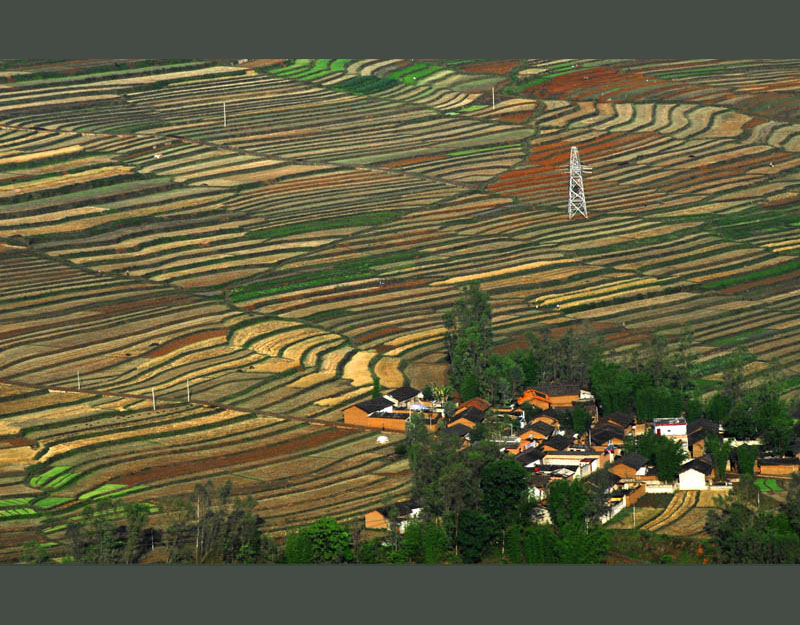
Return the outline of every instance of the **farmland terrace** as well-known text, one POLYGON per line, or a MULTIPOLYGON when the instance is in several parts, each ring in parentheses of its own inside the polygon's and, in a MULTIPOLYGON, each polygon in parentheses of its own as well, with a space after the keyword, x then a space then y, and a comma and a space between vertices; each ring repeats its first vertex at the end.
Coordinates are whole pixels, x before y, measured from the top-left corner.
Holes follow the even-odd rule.
POLYGON ((491 297, 495 333, 502 344, 516 344, 527 329, 561 329, 589 321, 621 355, 656 331, 676 336, 685 324, 693 327, 706 389, 716 387, 727 355, 742 346, 751 356, 745 373, 754 381, 773 358, 787 371, 786 397, 800 392, 800 106, 800 61, 480 61, 300 59, 268 62, 154 61, 7 62, 0 92, 0 504, 0 559, 15 559, 21 540, 59 534, 68 515, 101 496, 149 502, 190 490, 197 481, 231 478, 236 494, 252 494, 271 531, 278 534, 327 514, 343 520, 375 508, 386 494, 402 498, 409 491, 408 464, 375 442, 374 432, 343 428, 341 410, 370 396, 373 372, 386 388, 445 380, 442 314, 457 298, 459 286, 476 279, 491 297), (585 180, 589 219, 566 220, 566 166, 571 145, 594 170, 585 180))

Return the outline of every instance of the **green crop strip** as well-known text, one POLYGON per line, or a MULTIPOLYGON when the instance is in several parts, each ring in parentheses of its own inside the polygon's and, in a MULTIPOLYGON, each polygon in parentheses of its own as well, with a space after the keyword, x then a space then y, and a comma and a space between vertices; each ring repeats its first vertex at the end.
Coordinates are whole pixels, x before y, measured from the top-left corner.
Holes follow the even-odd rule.
POLYGON ((503 145, 492 146, 481 148, 477 148, 448 153, 447 155, 453 157, 462 156, 477 153, 493 151, 509 148, 516 148, 520 147, 520 144, 516 143, 515 144, 503 145))
POLYGON ((399 81, 388 78, 380 78, 373 76, 358 76, 330 86, 333 89, 341 90, 358 95, 367 95, 377 93, 393 87, 400 83, 399 81))
POLYGON ((397 252, 363 257, 356 260, 337 263, 326 270, 303 274, 294 274, 264 282, 252 284, 240 287, 231 292, 229 300, 233 302, 240 302, 262 296, 299 290, 314 287, 323 286, 367 278, 375 276, 375 267, 421 258, 419 252, 411 250, 406 250, 397 252))
POLYGON ((302 222, 266 229, 251 231, 246 234, 246 238, 264 239, 281 237, 304 233, 336 228, 375 225, 394 221, 403 216, 403 212, 399 211, 383 211, 385 212, 349 216, 312 221, 302 222))
POLYGON ((20 498, 0 499, 0 507, 14 507, 25 506, 29 504, 33 501, 34 497, 27 497, 25 498, 20 498))
POLYGON ((48 497, 35 502, 34 506, 41 509, 49 509, 68 502, 73 500, 71 498, 63 497, 48 497))
POLYGON ((38 487, 44 486, 49 481, 68 470, 71 467, 65 466, 56 466, 46 472, 31 479, 30 482, 31 486, 38 487))
MULTIPOLYGON (((710 359, 695 366, 692 372, 693 375, 700 377, 723 370, 726 366, 734 361, 734 357, 731 355, 727 355, 710 359)), ((756 360, 754 355, 748 352, 744 354, 743 364, 746 364, 756 360)))
POLYGON ((701 289, 708 290, 723 288, 748 282, 778 276, 795 270, 800 269, 800 259, 759 270, 748 272, 709 282, 703 283, 699 285, 701 289))
POLYGON ((78 499, 83 500, 89 499, 94 497, 114 491, 127 488, 125 484, 105 484, 104 485, 80 495, 78 499))

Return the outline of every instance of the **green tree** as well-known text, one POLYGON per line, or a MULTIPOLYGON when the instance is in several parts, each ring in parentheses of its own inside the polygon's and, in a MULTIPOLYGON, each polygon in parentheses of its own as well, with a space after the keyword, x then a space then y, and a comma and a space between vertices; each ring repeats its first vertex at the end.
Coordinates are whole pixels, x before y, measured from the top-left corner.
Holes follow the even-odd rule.
POLYGON ((579 404, 571 411, 572 427, 576 432, 581 433, 588 431, 591 425, 591 417, 585 407, 579 404))
POLYGON ((754 469, 755 461, 761 453, 758 445, 739 445, 736 449, 738 472, 743 475, 748 475, 752 476, 754 473, 754 469))
POLYGON ((712 457, 715 477, 717 481, 721 481, 725 480, 727 464, 729 460, 732 447, 730 442, 723 441, 720 437, 714 434, 708 434, 706 437, 706 446, 712 457))
POLYGON ((379 377, 373 372, 371 375, 373 384, 372 389, 371 395, 373 399, 378 398, 382 396, 382 389, 379 377))
POLYGON ((723 383, 722 394, 727 397, 732 405, 736 404, 743 395, 744 373, 744 366, 750 359, 747 351, 741 348, 736 348, 728 358, 722 371, 723 383))
POLYGON ((519 523, 528 513, 528 496, 527 471, 512 457, 493 461, 485 465, 481 473, 481 490, 483 494, 482 506, 484 511, 499 530, 502 537, 502 553, 505 554, 506 530, 510 525, 519 523))
POLYGON ((686 458, 686 454, 680 442, 655 434, 651 430, 640 436, 626 438, 624 446, 626 453, 636 452, 647 458, 649 462, 654 463, 659 480, 666 482, 672 482, 677 478, 681 465, 686 458))
POLYGON ((439 523, 429 522, 424 525, 423 536, 423 544, 424 562, 427 564, 437 564, 442 562, 450 547, 450 542, 444 529, 439 523))
POLYGON ((350 544, 350 536, 347 528, 331 517, 323 517, 312 524, 287 537, 286 556, 288 563, 336 563, 349 562, 354 558, 350 544))
POLYGON ((123 508, 125 513, 126 523, 126 538, 122 553, 122 562, 129 564, 136 562, 144 551, 143 538, 145 526, 149 518, 150 513, 149 508, 146 504, 138 503, 124 503, 123 508))
POLYGON ((478 394, 488 363, 493 340, 491 317, 491 308, 488 295, 481 290, 477 281, 459 289, 461 294, 450 310, 443 315, 443 322, 446 329, 445 338, 445 347, 450 365, 449 376, 453 385, 459 389, 463 399, 467 399, 478 394))
POLYGON ((493 535, 492 521, 481 511, 469 508, 461 512, 460 525, 455 533, 457 550, 465 563, 471 563, 480 562, 493 535))
POLYGON ((717 422, 727 422, 732 406, 730 399, 724 394, 717 392, 705 403, 704 410, 705 418, 717 422))
POLYGON ((37 564, 41 564, 50 561, 50 555, 47 549, 42 544, 37 541, 29 541, 24 543, 21 558, 22 563, 37 564))
POLYGON ((526 563, 534 564, 550 564, 559 562, 557 551, 557 537, 550 525, 535 525, 529 527, 523 539, 523 550, 526 563))

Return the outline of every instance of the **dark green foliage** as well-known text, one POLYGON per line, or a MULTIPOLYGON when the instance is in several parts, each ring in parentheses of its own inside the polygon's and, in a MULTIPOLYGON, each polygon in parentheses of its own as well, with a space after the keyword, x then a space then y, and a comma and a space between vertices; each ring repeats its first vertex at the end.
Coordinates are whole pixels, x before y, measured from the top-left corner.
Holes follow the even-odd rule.
POLYGON ((291 564, 302 563, 337 563, 348 562, 354 559, 350 543, 350 535, 347 529, 331 517, 323 517, 310 526, 306 527, 287 537, 286 550, 286 561, 291 564))
POLYGON ((425 523, 423 533, 423 546, 424 562, 427 564, 437 564, 443 561, 450 548, 450 543, 445 530, 439 523, 425 523))
POLYGON ((528 528, 523 540, 523 545, 525 562, 531 564, 550 564, 559 562, 557 551, 557 537, 551 525, 537 525, 528 528))
POLYGON ((557 532, 572 522, 578 520, 582 524, 591 516, 592 508, 588 489, 581 480, 554 480, 549 487, 547 507, 550 513, 552 523, 557 532))
POLYGON ((705 418, 717 422, 727 422, 731 409, 731 403, 728 397, 720 393, 715 393, 706 403, 704 408, 705 418))
POLYGON ((40 543, 36 541, 28 541, 23 544, 23 549, 21 557, 21 561, 25 563, 36 564, 41 564, 50 561, 50 555, 46 548, 40 543))
POLYGON ((714 471, 716 480, 721 481, 725 479, 727 463, 730 457, 731 448, 731 443, 723 441, 720 437, 714 434, 708 434, 706 437, 706 448, 712 456, 714 471))
POLYGON ((476 396, 480 391, 488 364, 492 341, 491 309, 488 295, 482 291, 477 283, 473 282, 461 288, 461 297, 456 301, 451 309, 443 315, 443 322, 447 331, 444 340, 450 367, 448 375, 453 386, 459 389, 463 400, 476 396))
POLYGON ((495 354, 490 354, 487 367, 480 388, 481 397, 494 404, 511 404, 523 391, 525 379, 524 371, 518 362, 511 355, 502 356, 495 354))
POLYGON ((630 437, 626 438, 624 448, 626 453, 636 452, 648 458, 655 465, 659 481, 671 482, 677 479, 680 467, 686 457, 686 455, 680 442, 661 436, 650 431, 636 438, 630 437))
POLYGON ((596 564, 605 562, 608 550, 608 537, 604 530, 598 526, 588 527, 579 520, 568 523, 559 530, 556 548, 559 562, 573 564, 596 564))
POLYGON ((522 549, 522 527, 517 524, 508 528, 505 538, 505 554, 510 562, 514 564, 519 564, 523 562, 522 549))
POLYGON ((572 429, 577 432, 582 433, 587 431, 591 424, 591 417, 585 407, 578 405, 571 411, 572 429))
POLYGON ((259 529, 264 522, 254 511, 256 502, 250 496, 245 499, 232 496, 232 486, 229 480, 215 489, 211 482, 196 485, 192 495, 172 498, 163 504, 167 523, 163 538, 168 550, 168 561, 174 563, 253 563, 266 561, 270 548, 269 543, 259 529))
POLYGON ((373 371, 372 376, 372 380, 373 384, 372 389, 372 397, 373 399, 381 397, 382 393, 381 383, 377 375, 373 371))
POLYGON ((428 401, 433 401, 434 397, 432 388, 430 384, 426 384, 422 390, 423 400, 428 401))
POLYGON ((477 377, 472 372, 465 374, 458 387, 462 401, 467 401, 479 396, 479 389, 477 377))
POLYGON ((696 398, 690 398, 684 403, 685 417, 688 423, 689 423, 703 417, 703 406, 701 401, 696 398))
POLYGON ((638 389, 635 395, 635 406, 637 418, 641 422, 651 421, 657 418, 670 418, 680 416, 682 409, 682 404, 680 395, 663 386, 646 386, 638 389))
POLYGON ((636 377, 632 371, 616 363, 602 361, 598 359, 593 362, 590 368, 591 385, 592 391, 603 411, 607 414, 618 411, 628 412, 634 408, 636 377))
POLYGON ((471 563, 480 562, 486 550, 493 535, 493 528, 492 523, 488 516, 479 510, 471 509, 466 509, 461 514, 455 534, 458 551, 465 563, 471 563))
POLYGON ((487 516, 501 529, 506 529, 509 525, 519 523, 526 511, 528 486, 527 481, 527 472, 520 463, 512 458, 505 458, 490 462, 485 465, 481 473, 481 489, 483 493, 482 507, 487 516))
POLYGON ((756 445, 741 445, 736 448, 736 452, 738 471, 740 474, 753 476, 754 470, 755 461, 758 457, 760 453, 760 448, 756 445))
POLYGON ((724 563, 766 564, 781 563, 800 563, 800 536, 792 527, 789 518, 786 514, 754 510, 740 501, 733 501, 720 510, 714 509, 709 512, 706 529, 713 538, 719 549, 720 561, 724 563))
POLYGON ((517 355, 512 357, 523 363, 527 361, 526 379, 526 383, 533 385, 540 383, 555 382, 577 384, 585 387, 590 381, 590 364, 599 358, 603 350, 601 339, 585 324, 577 334, 571 327, 560 339, 554 339, 548 331, 537 334, 532 332, 525 334, 531 346, 529 352, 517 355), (529 379, 527 374, 538 373, 538 379, 529 379))
POLYGON ((786 500, 782 507, 782 511, 786 515, 790 525, 796 533, 800 534, 800 473, 794 473, 789 483, 787 490, 787 495, 786 500))
POLYGON ((424 529, 422 523, 416 522, 409 522, 406 526, 400 544, 400 548, 404 561, 408 562, 423 563, 425 560, 425 553, 423 540, 424 534, 424 529))
POLYGON ((537 406, 533 406, 530 402, 525 402, 522 406, 523 411, 526 422, 532 420, 535 416, 544 411, 537 406))

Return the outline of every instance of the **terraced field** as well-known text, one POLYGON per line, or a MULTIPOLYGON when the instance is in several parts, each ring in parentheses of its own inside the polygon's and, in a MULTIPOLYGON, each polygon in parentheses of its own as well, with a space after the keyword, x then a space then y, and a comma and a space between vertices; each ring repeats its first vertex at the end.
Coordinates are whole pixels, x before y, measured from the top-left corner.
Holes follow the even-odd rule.
POLYGON ((476 278, 491 296, 496 334, 502 343, 515 344, 527 329, 560 328, 588 321, 621 353, 657 330, 675 334, 686 324, 693 326, 707 387, 714 388, 726 356, 739 345, 752 356, 747 375, 754 381, 773 357, 788 371, 786 398, 800 392, 800 117, 798 61, 484 61, 297 59, 238 63, 199 61, 88 61, 15 63, 0 92, 0 500, 18 502, 0 506, 3 557, 12 557, 17 539, 34 534, 45 510, 55 528, 85 501, 116 496, 145 501, 190 489, 196 480, 230 476, 238 493, 252 493, 276 533, 327 512, 343 520, 376 505, 386 493, 408 492, 407 467, 369 433, 341 428, 341 408, 369 396, 374 371, 385 387, 444 381, 441 314, 459 294, 456 287, 476 278), (564 167, 573 144, 593 171, 585 180, 589 220, 567 220, 564 167))

